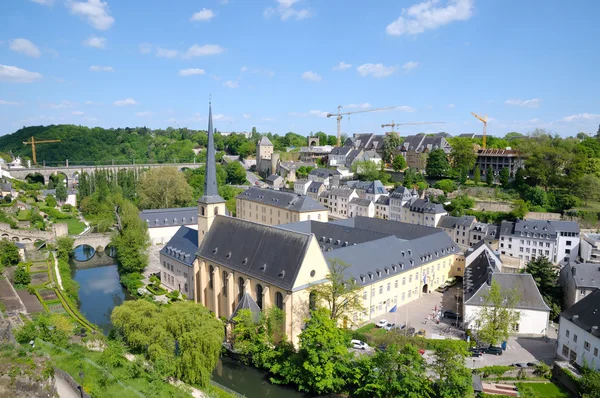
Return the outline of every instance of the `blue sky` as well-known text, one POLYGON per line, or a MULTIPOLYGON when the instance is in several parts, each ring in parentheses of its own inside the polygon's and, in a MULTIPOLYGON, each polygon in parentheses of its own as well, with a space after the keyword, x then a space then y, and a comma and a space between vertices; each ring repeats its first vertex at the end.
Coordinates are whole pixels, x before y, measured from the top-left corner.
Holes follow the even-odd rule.
POLYGON ((207 100, 211 94, 216 127, 223 131, 248 131, 255 125, 259 131, 281 133, 292 131, 306 135, 320 130, 334 135, 337 122, 324 116, 342 104, 345 111, 394 106, 393 110, 352 115, 342 121, 342 132, 385 132, 379 125, 392 122, 445 121, 445 125, 404 126, 399 133, 446 131, 452 134, 481 131, 482 125, 469 113, 489 114, 488 133, 502 135, 510 131, 528 132, 539 126, 566 136, 581 132, 595 133, 600 123, 600 54, 598 50, 600 2, 589 0, 569 2, 554 0, 377 0, 371 1, 335 0, 2 0, 0 19, 0 134, 12 132, 24 125, 68 123, 107 127, 146 126, 154 128, 172 126, 206 128, 207 100))

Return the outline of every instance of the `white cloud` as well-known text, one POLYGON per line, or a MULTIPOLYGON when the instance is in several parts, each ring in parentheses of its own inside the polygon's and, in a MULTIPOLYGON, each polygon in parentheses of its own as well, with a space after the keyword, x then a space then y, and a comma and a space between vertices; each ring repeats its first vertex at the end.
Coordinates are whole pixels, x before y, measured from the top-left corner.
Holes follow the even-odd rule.
POLYGON ((337 66, 333 67, 333 71, 342 71, 348 69, 352 67, 352 65, 344 62, 343 61, 337 66))
POLYGON ((246 66, 242 66, 240 69, 241 72, 243 73, 249 70, 248 69, 246 66))
POLYGON ((242 115, 244 119, 248 119, 252 116, 249 114, 244 114, 242 115))
POLYGON ((54 1, 55 0, 30 0, 38 4, 49 6, 53 5, 54 1))
POLYGON ((345 106, 345 108, 360 108, 364 109, 372 107, 371 106, 371 104, 367 103, 364 103, 360 104, 350 104, 345 106))
POLYGON ((94 102, 90 100, 88 100, 83 103, 86 105, 103 105, 103 103, 101 102, 94 102))
POLYGON ((322 80, 322 77, 318 74, 314 72, 310 71, 307 71, 302 74, 302 79, 310 81, 317 82, 322 80))
POLYGON ((264 10, 264 15, 267 19, 274 15, 278 15, 282 21, 286 21, 291 18, 298 20, 302 20, 311 16, 311 11, 307 8, 301 9, 293 8, 294 4, 299 2, 301 0, 275 0, 278 4, 277 7, 269 7, 264 10))
POLYGON ((134 99, 130 98, 126 98, 128 99, 119 100, 115 101, 114 104, 116 106, 121 106, 136 105, 137 103, 134 99))
POLYGON ((419 63, 418 62, 410 61, 406 63, 405 63, 402 68, 406 71, 409 71, 414 69, 418 67, 419 65, 419 63))
POLYGON ((369 64, 364 64, 358 67, 357 70, 360 75, 364 77, 370 75, 376 78, 380 78, 389 76, 396 72, 397 67, 393 66, 386 66, 382 64, 378 64, 368 63, 369 64))
POLYGON ((94 65, 90 66, 90 71, 95 72, 114 72, 114 68, 110 66, 101 66, 94 65))
POLYGON ((222 53, 226 50, 218 45, 212 44, 208 44, 200 46, 200 45, 195 44, 189 48, 185 54, 183 58, 190 58, 194 57, 214 55, 222 53))
POLYGON ((408 106, 399 106, 395 108, 399 110, 402 112, 415 112, 416 110, 415 108, 408 106))
POLYGON ((178 72, 179 76, 185 76, 200 75, 204 75, 205 73, 206 72, 202 69, 196 68, 189 68, 187 69, 183 69, 178 72))
POLYGON ((523 107, 539 107, 541 100, 537 98, 534 98, 529 100, 513 99, 507 100, 506 99, 505 104, 523 107))
POLYGON ((161 48, 157 48, 156 51, 156 55, 157 57, 166 58, 172 58, 176 57, 179 53, 177 50, 161 48))
POLYGON ((193 21, 210 21, 213 17, 214 19, 215 15, 214 12, 210 9, 203 8, 202 10, 193 14, 190 20, 193 21))
POLYGON ((139 45, 139 49, 140 53, 144 54, 148 54, 151 53, 152 49, 152 44, 148 43, 142 43, 139 45))
POLYGON ((72 115, 77 116, 83 116, 84 114, 84 112, 82 111, 72 111, 72 115))
POLYGON ((106 46, 106 39, 104 38, 99 37, 95 36, 91 36, 86 40, 83 43, 84 46, 96 48, 100 49, 104 49, 106 46))
POLYGON ((577 114, 564 117, 562 120, 564 122, 570 122, 582 120, 589 120, 600 119, 600 114, 580 113, 582 114, 577 114))
POLYGON ((220 81, 221 79, 221 77, 217 75, 211 74, 211 78, 217 81, 220 81))
POLYGON ((328 112, 326 112, 318 110, 310 110, 309 113, 312 117, 313 116, 324 118, 327 117, 328 112))
POLYGON ((70 9, 72 13, 86 18, 88 22, 95 28, 101 30, 109 29, 113 24, 115 20, 110 14, 108 7, 108 3, 100 0, 89 0, 86 2, 67 1, 67 5, 70 9))
POLYGON ((0 63, 0 81, 16 83, 30 83, 42 78, 42 76, 40 73, 28 71, 14 66, 2 65, 0 63))
POLYGON ((20 105, 24 104, 21 102, 11 101, 1 100, 0 98, 0 105, 9 105, 13 106, 20 105))
POLYGON ((16 38, 18 39, 10 40, 9 43, 10 49, 13 51, 18 52, 31 57, 38 58, 41 56, 41 52, 37 46, 33 43, 27 39, 21 38, 16 38))
POLYGON ((64 109, 73 107, 76 104, 72 102, 67 100, 62 100, 61 102, 57 103, 49 103, 41 105, 42 108, 57 109, 64 109))
POLYGON ((238 82, 233 81, 229 80, 228 80, 223 83, 223 84, 225 87, 232 88, 237 88, 239 86, 238 82))
POLYGON ((400 17, 386 27, 386 33, 391 36, 416 35, 448 24, 455 21, 463 21, 467 20, 472 16, 474 7, 474 0, 447 0, 445 7, 435 7, 441 2, 438 0, 428 0, 411 6, 407 9, 403 9, 400 17))
POLYGON ((455 106, 455 104, 451 104, 453 103, 449 104, 446 106, 449 108, 454 108, 455 106))
POLYGON ((311 110, 307 112, 290 112, 289 114, 290 116, 303 117, 318 117, 323 118, 327 117, 328 112, 326 112, 318 110, 311 110))
POLYGON ((141 112, 137 112, 134 114, 138 117, 147 117, 152 116, 152 112, 148 111, 145 111, 141 112))
POLYGON ((271 122, 271 121, 275 121, 275 119, 274 118, 266 117, 261 119, 264 121, 271 122))

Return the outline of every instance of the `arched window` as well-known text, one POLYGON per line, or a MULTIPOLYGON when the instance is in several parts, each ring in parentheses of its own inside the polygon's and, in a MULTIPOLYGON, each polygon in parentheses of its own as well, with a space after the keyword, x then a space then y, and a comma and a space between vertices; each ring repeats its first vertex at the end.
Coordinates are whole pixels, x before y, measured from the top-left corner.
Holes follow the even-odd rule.
POLYGON ((227 271, 223 271, 222 273, 223 285, 223 296, 227 297, 228 293, 228 273, 227 271))
POLYGON ((219 214, 219 209, 220 208, 216 207, 214 209, 214 214, 215 216, 219 214))
POLYGON ((277 307, 278 308, 282 310, 283 310, 283 296, 280 292, 276 292, 275 297, 275 303, 277 307))
POLYGON ((316 309, 316 293, 313 291, 311 291, 309 295, 309 310, 311 310, 311 311, 316 309))
POLYGON ((211 266, 209 266, 209 288, 212 289, 213 289, 213 276, 214 268, 211 264, 211 266))
POLYGON ((241 277, 239 277, 238 280, 238 298, 240 301, 244 293, 244 279, 241 277))
POLYGON ((262 311, 263 305, 263 287, 259 284, 257 284, 256 287, 256 302, 259 307, 262 311))
POLYGON ((205 210, 204 206, 201 206, 201 216, 205 216, 205 210))

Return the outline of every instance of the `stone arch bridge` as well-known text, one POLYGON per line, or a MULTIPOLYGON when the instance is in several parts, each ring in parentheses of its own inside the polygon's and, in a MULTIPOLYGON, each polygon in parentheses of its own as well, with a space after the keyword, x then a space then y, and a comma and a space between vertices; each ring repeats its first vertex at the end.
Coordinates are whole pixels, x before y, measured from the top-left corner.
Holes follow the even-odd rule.
MULTIPOLYGON (((60 235, 56 234, 56 230, 50 231, 24 230, 6 228, 3 224, 0 228, 0 238, 10 240, 10 241, 22 243, 28 246, 32 246, 36 241, 43 240, 49 242, 55 241, 60 235)), ((99 251, 104 251, 110 242, 111 235, 108 233, 90 233, 88 234, 71 236, 74 240, 73 248, 83 245, 88 245, 99 251)))
POLYGON ((150 164, 136 164, 116 165, 82 166, 70 165, 68 163, 63 167, 39 167, 16 169, 8 170, 12 177, 21 180, 25 180, 28 175, 39 174, 43 176, 44 180, 44 184, 47 184, 51 175, 63 174, 66 178, 67 186, 72 187, 75 182, 83 172, 93 173, 97 170, 112 170, 114 173, 120 170, 143 169, 165 167, 177 167, 179 171, 186 169, 195 169, 203 166, 202 163, 172 163, 150 164))

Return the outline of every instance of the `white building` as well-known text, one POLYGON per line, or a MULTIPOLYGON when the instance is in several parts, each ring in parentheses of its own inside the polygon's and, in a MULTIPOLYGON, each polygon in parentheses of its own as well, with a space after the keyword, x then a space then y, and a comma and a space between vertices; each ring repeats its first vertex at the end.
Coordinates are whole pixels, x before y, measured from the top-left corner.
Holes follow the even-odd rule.
POLYGON ((578 255, 580 240, 580 230, 577 222, 563 221, 521 220, 513 221, 502 221, 500 229, 500 235, 499 250, 501 254, 521 259, 527 262, 541 256, 545 256, 552 262, 556 264, 569 260, 572 254, 574 259, 578 255))
POLYGON ((328 156, 329 166, 344 166, 346 162, 346 158, 348 154, 353 148, 352 146, 344 146, 342 147, 334 147, 331 151, 328 156))
POLYGON ((586 365, 596 370, 600 370, 600 360, 599 356, 600 346, 600 290, 595 290, 579 302, 562 312, 560 316, 556 355, 560 358, 576 364, 582 367, 586 365))
POLYGON ((186 295, 188 299, 194 300, 194 263, 196 260, 196 253, 198 245, 198 232, 196 224, 196 228, 190 228, 186 226, 179 227, 176 233, 171 237, 166 245, 161 249, 159 253, 161 269, 160 274, 161 283, 171 291, 177 290, 181 293, 186 295))
POLYGON ((294 182, 294 192, 298 195, 306 195, 309 187, 312 183, 313 181, 306 179, 299 179, 294 182))
POLYGON ((580 247, 580 256, 584 262, 593 263, 600 263, 600 234, 587 233, 581 236, 580 247))
POLYGON ((390 194, 390 219, 394 221, 402 221, 403 206, 407 203, 412 199, 418 199, 418 194, 417 190, 399 186, 390 194))
POLYGON ((353 198, 349 203, 349 217, 353 217, 360 216, 372 218, 375 216, 375 206, 372 200, 368 199, 353 198))
POLYGON ((479 243, 467 257, 463 282, 464 286, 463 311, 464 327, 476 331, 482 326, 480 316, 481 309, 486 305, 484 297, 488 292, 493 282, 497 282, 500 286, 503 294, 509 294, 515 288, 520 298, 514 309, 520 313, 519 322, 511 326, 512 334, 517 335, 523 335, 542 336, 547 334, 550 309, 544 301, 537 287, 533 278, 530 274, 502 273, 502 265, 499 259, 485 243, 479 243))
POLYGON ((402 210, 402 221, 408 223, 433 227, 437 226, 441 217, 448 214, 441 204, 434 203, 429 200, 429 197, 424 199, 413 199, 403 205, 402 210))
POLYGON ((336 186, 339 184, 339 180, 341 176, 340 172, 336 170, 320 168, 318 168, 311 171, 308 176, 308 179, 312 181, 321 182, 327 187, 332 186, 330 185, 336 186))
POLYGON ((152 244, 163 244, 171 240, 180 227, 185 226, 194 229, 198 228, 198 207, 187 207, 185 208, 155 209, 149 210, 142 210, 140 213, 140 218, 147 223, 149 236, 152 244))
POLYGON ((358 198, 358 195, 354 189, 342 188, 334 188, 322 192, 319 196, 319 202, 329 209, 329 215, 338 218, 345 218, 349 217, 350 211, 349 205, 351 200, 354 198, 358 198))
POLYGON ((359 161, 369 161, 375 164, 379 167, 381 166, 382 159, 380 155, 374 150, 370 150, 366 151, 361 151, 352 161, 351 165, 359 161))
POLYGON ((583 263, 572 260, 561 269, 559 278, 563 291, 565 308, 569 308, 587 296, 594 291, 600 289, 600 265, 593 263, 583 263))

